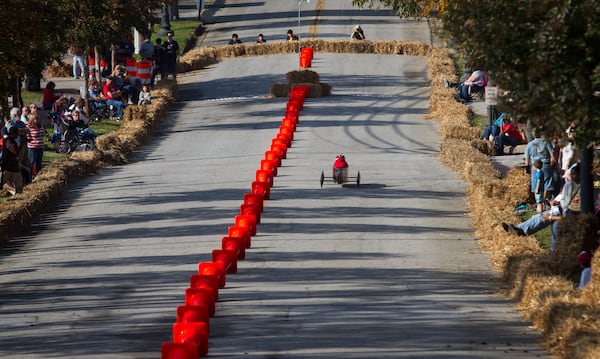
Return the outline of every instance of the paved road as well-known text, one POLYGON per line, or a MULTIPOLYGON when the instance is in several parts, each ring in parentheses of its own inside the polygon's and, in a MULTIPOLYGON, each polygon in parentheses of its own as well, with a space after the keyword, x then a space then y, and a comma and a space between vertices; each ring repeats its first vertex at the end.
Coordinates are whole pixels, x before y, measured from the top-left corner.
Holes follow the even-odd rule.
MULTIPOLYGON (((216 316, 211 320, 210 356, 222 358, 252 357, 258 358, 528 358, 545 355, 535 344, 539 336, 528 329, 510 303, 495 294, 495 276, 471 235, 464 200, 464 183, 437 162, 438 141, 437 122, 422 120, 428 106, 427 62, 420 57, 318 54, 313 64, 323 80, 334 87, 333 97, 307 100, 293 146, 280 170, 246 261, 240 261, 238 274, 228 276, 227 288, 221 290, 216 316), (352 173, 361 170, 361 187, 327 184, 320 189, 318 180, 321 170, 328 170, 336 153, 346 153, 352 173)), ((183 293, 199 261, 206 261, 230 226, 264 153, 276 133, 285 109, 285 100, 266 97, 270 84, 283 81, 286 72, 297 67, 296 55, 229 59, 196 74, 182 75, 180 96, 151 143, 134 156, 130 165, 113 168, 75 185, 56 208, 0 253, 0 318, 4 327, 0 335, 1 358, 158 358, 161 343, 169 340, 176 307, 183 303, 183 293)))
POLYGON ((374 10, 353 8, 351 0, 313 0, 309 2, 292 0, 263 2, 239 0, 214 0, 214 4, 203 11, 202 19, 208 30, 203 41, 203 45, 225 45, 233 33, 237 33, 244 43, 254 43, 259 32, 263 34, 268 41, 285 41, 287 30, 291 29, 302 38, 333 40, 338 39, 349 40, 353 26, 359 24, 364 30, 368 40, 384 40, 417 41, 430 44, 430 37, 427 21, 415 21, 401 20, 389 10, 374 10))

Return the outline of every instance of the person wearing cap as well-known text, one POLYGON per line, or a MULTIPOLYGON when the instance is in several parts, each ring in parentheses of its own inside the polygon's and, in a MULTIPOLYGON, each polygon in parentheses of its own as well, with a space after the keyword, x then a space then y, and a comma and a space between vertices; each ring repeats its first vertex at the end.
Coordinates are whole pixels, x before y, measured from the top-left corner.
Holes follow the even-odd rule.
POLYGON ((365 40, 366 38, 364 32, 361 27, 360 25, 355 25, 353 29, 353 31, 350 37, 352 41, 353 40, 365 40))

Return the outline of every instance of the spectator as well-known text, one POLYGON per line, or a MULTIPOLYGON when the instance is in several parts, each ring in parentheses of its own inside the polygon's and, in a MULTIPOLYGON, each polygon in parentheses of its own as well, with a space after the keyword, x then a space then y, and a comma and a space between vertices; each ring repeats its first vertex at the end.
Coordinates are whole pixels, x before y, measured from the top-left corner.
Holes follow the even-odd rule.
POLYGON ((114 85, 120 90, 122 95, 123 101, 127 101, 128 104, 132 104, 137 101, 139 90, 135 85, 136 84, 131 83, 129 76, 128 78, 126 68, 122 65, 117 65, 113 71, 112 76, 114 85))
POLYGON ((19 135, 17 126, 11 126, 7 132, 7 136, 3 138, 2 161, 1 188, 8 191, 12 195, 22 192, 23 185, 18 158, 21 146, 21 145, 16 142, 19 135))
POLYGON ((86 121, 86 117, 84 113, 78 109, 75 109, 71 114, 72 119, 74 124, 76 128, 80 133, 84 135, 84 138, 90 138, 90 137, 94 139, 98 136, 97 133, 90 128, 88 126, 89 121, 86 121))
POLYGON ((99 82, 95 79, 91 79, 89 83, 88 92, 89 101, 104 102, 100 88, 99 82))
POLYGON ((591 259, 592 257, 590 253, 586 251, 581 251, 577 257, 577 261, 582 269, 579 282, 578 289, 583 289, 587 283, 591 280, 591 259))
POLYGON ((228 43, 228 45, 233 45, 242 44, 242 42, 239 38, 237 33, 233 33, 235 34, 232 34, 231 38, 228 43))
POLYGON ((56 94, 55 89, 56 85, 53 81, 49 81, 43 91, 42 106, 44 110, 51 110, 53 106, 53 105, 61 96, 58 94, 56 94))
POLYGON ((77 46, 71 46, 70 51, 73 57, 73 78, 78 80, 81 76, 85 76, 85 70, 84 65, 83 52, 81 48, 77 46))
POLYGON ((132 40, 132 35, 128 34, 127 38, 123 39, 117 43, 116 50, 116 64, 125 64, 127 58, 133 57, 134 50, 134 46, 132 40))
POLYGON ((487 139, 486 140, 494 141, 495 137, 499 135, 503 124, 504 122, 504 118, 506 115, 503 111, 493 123, 492 125, 488 125, 480 137, 481 140, 487 139))
POLYGON ((360 25, 355 25, 353 29, 353 31, 350 37, 352 41, 353 40, 365 40, 366 38, 364 33, 360 25))
POLYGON ((255 42, 262 44, 267 43, 267 41, 264 37, 262 33, 257 35, 257 41, 255 42))
POLYGON ((514 233, 520 236, 530 235, 552 224, 552 235, 551 250, 553 253, 556 240, 556 235, 558 227, 558 223, 562 217, 569 215, 576 215, 580 213, 580 198, 579 194, 580 182, 580 166, 576 163, 571 170, 572 180, 566 183, 563 188, 561 193, 552 201, 550 210, 536 214, 525 221, 517 225, 508 224, 503 222, 502 226, 505 231, 510 233, 514 233))
POLYGON ((600 218, 600 157, 598 152, 596 152, 594 158, 592 178, 593 182, 594 208, 594 214, 600 218))
POLYGON ((138 105, 147 105, 151 104, 151 94, 149 86, 146 84, 144 84, 141 91, 139 95, 139 98, 138 105))
POLYGON ((109 75, 103 88, 103 94, 106 100, 107 105, 111 106, 110 115, 111 118, 116 118, 119 122, 123 117, 124 109, 126 105, 122 102, 122 96, 121 92, 118 88, 113 82, 113 77, 109 75))
POLYGON ((567 145, 561 147, 558 158, 558 162, 560 169, 560 174, 566 181, 569 178, 568 169, 572 164, 571 162, 575 154, 573 143, 572 141, 574 136, 575 128, 573 123, 566 129, 567 141, 568 141, 567 145))
POLYGON ((31 111, 30 107, 28 106, 23 106, 21 110, 21 114, 20 121, 26 124, 27 124, 29 120, 28 116, 30 115, 31 111))
POLYGON ((518 127, 508 116, 504 116, 503 118, 501 130, 499 136, 496 136, 494 141, 495 143, 496 155, 504 155, 504 147, 508 145, 510 146, 509 153, 512 155, 516 146, 523 143, 523 138, 520 132, 518 127))
POLYGON ((151 41, 151 36, 147 34, 144 38, 144 40, 140 46, 140 48, 139 53, 142 59, 142 60, 149 61, 153 61, 154 59, 154 46, 151 41))
POLYGON ((36 114, 30 114, 28 125, 29 130, 27 136, 27 144, 29 159, 29 163, 31 170, 32 178, 38 174, 42 168, 42 163, 44 147, 44 139, 46 135, 45 129, 42 125, 38 115, 36 114))
POLYGON ((535 191, 534 191, 537 208, 537 212, 541 214, 543 207, 543 203, 545 199, 546 193, 544 190, 544 174, 542 170, 541 172, 542 163, 539 159, 534 161, 534 166, 537 170, 536 175, 534 179, 535 187, 535 191))
POLYGON ((295 41, 299 41, 299 37, 298 36, 294 34, 292 29, 289 29, 287 32, 287 41, 291 42, 295 41))
POLYGON ((525 159, 525 166, 530 169, 531 175, 531 192, 534 192, 534 183, 533 181, 537 170, 533 166, 533 162, 538 159, 542 161, 542 171, 544 171, 545 190, 554 197, 560 188, 560 183, 558 178, 558 174, 555 167, 556 163, 554 156, 554 150, 551 143, 542 136, 540 128, 534 131, 535 138, 530 142, 528 142, 524 155, 525 159))
POLYGON ((167 40, 163 46, 165 49, 165 53, 166 75, 171 74, 176 81, 176 69, 177 57, 179 49, 179 45, 177 41, 173 39, 174 34, 171 30, 167 34, 167 40))
POLYGON ((155 82, 155 78, 157 74, 161 74, 161 80, 166 79, 166 66, 165 61, 166 53, 164 48, 162 45, 162 41, 160 37, 155 40, 154 51, 154 63, 150 85, 153 86, 155 82))
POLYGON ((459 100, 466 102, 471 101, 471 95, 478 92, 482 92, 487 84, 487 76, 480 70, 476 70, 470 75, 468 79, 463 82, 454 83, 450 82, 446 79, 444 79, 444 83, 446 87, 458 88, 459 92, 459 100))

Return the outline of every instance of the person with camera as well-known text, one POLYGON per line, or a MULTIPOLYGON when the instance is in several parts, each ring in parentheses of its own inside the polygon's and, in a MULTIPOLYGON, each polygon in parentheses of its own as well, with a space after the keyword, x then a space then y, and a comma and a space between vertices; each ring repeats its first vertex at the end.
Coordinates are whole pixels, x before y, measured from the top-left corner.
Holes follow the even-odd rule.
POLYGON ((122 100, 122 94, 121 92, 114 82, 113 76, 108 76, 103 88, 103 94, 106 100, 106 104, 111 107, 110 113, 110 117, 116 117, 117 120, 121 120, 123 116, 126 105, 122 100))

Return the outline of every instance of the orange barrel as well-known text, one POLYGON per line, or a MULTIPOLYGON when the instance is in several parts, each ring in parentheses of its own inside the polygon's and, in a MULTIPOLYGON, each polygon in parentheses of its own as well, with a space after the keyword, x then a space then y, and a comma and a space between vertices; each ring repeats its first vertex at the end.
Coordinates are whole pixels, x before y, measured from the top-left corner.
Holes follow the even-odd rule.
POLYGON ((90 79, 92 79, 94 76, 95 71, 97 70, 95 60, 95 58, 88 57, 88 74, 90 79))
POLYGON ((195 343, 188 342, 180 343, 166 342, 161 344, 161 359, 197 359, 199 356, 199 344, 195 343))
POLYGON ((192 343, 198 345, 198 355, 201 356, 208 354, 208 339, 209 333, 208 324, 203 322, 197 323, 174 323, 172 334, 174 343, 192 343))
POLYGON ((176 322, 180 323, 199 322, 203 322, 209 324, 210 320, 209 309, 207 305, 195 305, 191 306, 187 305, 179 306, 177 308, 176 322))
POLYGON ((135 80, 137 77, 137 63, 135 59, 135 58, 128 57, 127 59, 126 57, 126 68, 127 74, 130 79, 131 80, 135 80))
POLYGON ((311 60, 307 54, 305 53, 301 53, 300 56, 300 67, 303 68, 310 68, 311 66, 311 60))
POLYGON ((141 81, 142 84, 150 84, 150 82, 152 74, 152 61, 144 60, 142 61, 137 62, 137 76, 141 81))
POLYGON ((314 52, 313 48, 308 47, 306 48, 302 48, 301 53, 305 53, 309 58, 312 62, 314 52))

